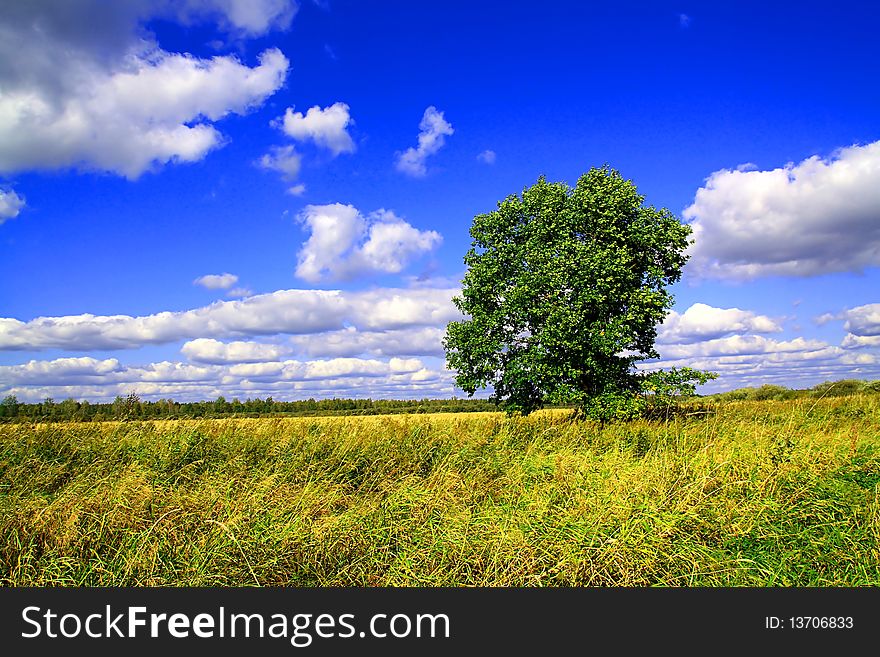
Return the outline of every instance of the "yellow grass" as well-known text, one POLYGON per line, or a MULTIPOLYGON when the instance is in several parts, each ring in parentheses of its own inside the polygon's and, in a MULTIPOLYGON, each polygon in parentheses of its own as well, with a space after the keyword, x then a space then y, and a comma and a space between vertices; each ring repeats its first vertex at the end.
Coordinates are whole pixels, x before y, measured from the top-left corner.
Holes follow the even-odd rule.
POLYGON ((731 586, 827 586, 880 584, 880 450, 880 409, 875 395, 834 399, 723 403, 714 414, 663 422, 642 421, 606 426, 571 421, 566 411, 544 411, 525 418, 508 418, 496 412, 353 417, 0 425, 0 582, 9 585, 246 585, 731 586))

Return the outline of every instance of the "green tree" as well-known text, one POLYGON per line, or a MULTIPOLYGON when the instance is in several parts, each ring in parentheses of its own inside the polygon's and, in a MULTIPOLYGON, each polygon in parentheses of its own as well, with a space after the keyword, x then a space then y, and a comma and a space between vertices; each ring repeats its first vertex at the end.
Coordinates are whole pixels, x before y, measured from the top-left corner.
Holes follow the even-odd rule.
POLYGON ((214 413, 218 414, 222 414, 227 412, 229 404, 228 403, 223 396, 219 396, 213 403, 213 409, 214 413))
POLYGON ((0 415, 7 417, 16 417, 19 409, 19 401, 15 395, 9 394, 0 403, 0 415))
POLYGON ((79 406, 76 400, 72 398, 67 398, 58 405, 58 412, 61 418, 66 421, 73 420, 76 416, 79 406))
POLYGON ((112 408, 113 414, 116 419, 130 419, 135 417, 139 417, 142 413, 142 403, 137 393, 132 392, 126 397, 117 395, 112 404, 112 408))
POLYGON ((602 420, 617 416, 640 400, 643 380, 634 367, 637 361, 657 357, 654 347, 657 329, 674 301, 666 287, 680 279, 691 230, 668 210, 645 205, 634 184, 609 167, 593 168, 579 178, 574 189, 562 182, 548 183, 543 176, 533 186, 498 203, 495 211, 475 216, 470 232, 473 244, 464 259, 467 268, 460 295, 452 300, 467 319, 448 324, 444 345, 448 365, 457 372, 456 384, 471 396, 478 388, 493 387, 493 400, 505 410, 529 413, 547 403, 567 403, 602 420))

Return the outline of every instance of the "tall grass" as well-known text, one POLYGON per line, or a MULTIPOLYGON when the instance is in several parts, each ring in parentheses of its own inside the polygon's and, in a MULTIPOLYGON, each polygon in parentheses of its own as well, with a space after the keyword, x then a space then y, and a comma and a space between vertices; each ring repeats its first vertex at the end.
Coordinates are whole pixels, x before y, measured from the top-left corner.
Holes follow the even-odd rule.
POLYGON ((570 421, 564 412, 543 412, 521 419, 492 413, 344 418, 257 419, 0 426, 0 584, 20 586, 228 586, 465 586, 855 586, 880 584, 880 398, 873 395, 833 399, 723 403, 710 415, 604 426, 570 421))

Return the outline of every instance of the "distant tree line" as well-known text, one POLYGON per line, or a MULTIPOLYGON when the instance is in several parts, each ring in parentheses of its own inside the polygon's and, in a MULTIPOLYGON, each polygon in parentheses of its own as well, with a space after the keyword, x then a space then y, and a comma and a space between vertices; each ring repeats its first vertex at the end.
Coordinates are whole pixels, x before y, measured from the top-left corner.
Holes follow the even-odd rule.
MULTIPOLYGON (((37 403, 22 403, 13 395, 6 396, 0 403, 0 422, 69 421, 88 421, 245 417, 328 416, 495 411, 499 408, 489 399, 458 398, 440 399, 382 400, 337 398, 316 400, 280 401, 271 397, 228 401, 222 396, 212 401, 180 402, 169 399, 142 401, 136 393, 124 397, 118 395, 112 403, 93 403, 70 398, 59 402, 49 398, 37 403)), ((781 400, 804 398, 837 397, 859 394, 880 394, 880 381, 847 379, 831 382, 825 382, 806 389, 791 389, 777 384, 743 388, 705 396, 693 395, 707 401, 719 402, 781 400)), ((555 408, 572 408, 560 405, 555 408)))
POLYGON ((805 398, 838 397, 865 394, 880 393, 880 380, 874 381, 868 381, 853 379, 847 379, 832 382, 827 381, 807 389, 792 389, 779 385, 768 384, 758 387, 747 387, 706 396, 705 399, 719 401, 759 401, 774 400, 778 401, 805 398))
POLYGON ((265 399, 227 400, 222 396, 212 401, 182 402, 166 399, 151 401, 141 400, 137 394, 131 393, 127 397, 117 396, 113 402, 97 403, 68 399, 58 402, 51 398, 35 403, 22 403, 13 394, 0 401, 0 421, 84 421, 197 418, 240 417, 367 415, 405 413, 471 412, 497 410, 492 402, 485 399, 427 399, 395 400, 352 399, 338 398, 317 400, 281 401, 269 397, 265 399))

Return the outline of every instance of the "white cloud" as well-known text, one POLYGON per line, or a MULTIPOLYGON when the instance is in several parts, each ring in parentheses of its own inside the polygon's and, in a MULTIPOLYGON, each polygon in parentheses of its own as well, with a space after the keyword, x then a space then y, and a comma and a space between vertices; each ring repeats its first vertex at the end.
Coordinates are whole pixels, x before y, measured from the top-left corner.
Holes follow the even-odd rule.
POLYGON ((177 10, 177 15, 183 22, 191 22, 198 18, 210 18, 218 21, 225 30, 241 37, 256 37, 274 29, 287 30, 298 9, 298 4, 293 0, 186 0, 182 2, 176 0, 170 4, 177 10))
POLYGON ((249 288, 243 287, 237 287, 228 291, 226 295, 229 298, 239 298, 252 296, 253 292, 249 288))
POLYGON ((822 326, 833 321, 841 319, 839 316, 832 313, 825 313, 813 318, 813 322, 818 326, 822 326))
POLYGON ((812 386, 823 381, 847 378, 880 379, 880 359, 876 353, 850 351, 816 340, 795 339, 788 341, 777 341, 755 336, 736 336, 702 344, 681 345, 675 349, 661 348, 662 359, 641 364, 640 369, 687 367, 716 372, 720 375, 718 380, 705 388, 721 390, 772 383, 792 388, 812 386))
POLYGON ((842 341, 841 346, 848 349, 859 348, 867 348, 880 347, 880 335, 875 335, 865 336, 848 333, 842 341))
POLYGON ((40 361, 32 360, 22 365, 0 366, 0 380, 4 381, 6 385, 36 385, 62 381, 73 383, 100 383, 112 375, 125 370, 116 358, 98 360, 88 357, 78 357, 76 358, 61 358, 51 361, 40 361))
POLYGON ((296 275, 308 281, 318 281, 328 273, 332 278, 338 269, 345 266, 344 256, 361 237, 365 230, 365 220, 354 206, 337 203, 329 205, 307 205, 298 216, 298 220, 309 230, 310 236, 299 252, 296 275))
POLYGON ((245 114, 261 104, 283 84, 289 63, 280 50, 271 47, 259 55, 257 66, 247 66, 232 55, 204 59, 163 50, 143 27, 150 18, 192 19, 212 17, 229 29, 252 35, 288 23, 295 3, 267 0, 249 5, 241 0, 190 1, 185 3, 155 2, 106 3, 89 0, 74 0, 64 3, 11 3, 0 20, 0 173, 65 168, 105 171, 134 179, 149 170, 171 162, 196 162, 225 141, 213 124, 230 113, 245 114))
POLYGON ((704 304, 695 304, 683 314, 672 313, 666 323, 660 328, 657 349, 662 358, 638 364, 640 369, 690 367, 719 373, 720 379, 706 386, 706 390, 721 390, 772 383, 789 387, 808 387, 824 381, 846 378, 877 379, 880 375, 880 303, 862 306, 829 317, 836 320, 846 320, 845 328, 851 331, 837 347, 821 340, 800 337, 784 340, 773 339, 756 334, 782 331, 774 319, 745 310, 713 308, 704 304))
MULTIPOLYGON (((284 116, 272 121, 272 125, 281 128, 285 134, 298 141, 312 141, 318 146, 327 150, 335 157, 342 153, 353 153, 356 147, 346 128, 353 122, 349 114, 349 105, 338 102, 323 109, 318 106, 311 107, 304 115, 288 107, 284 116)), ((271 147, 269 152, 258 161, 261 167, 281 172, 284 180, 291 182, 296 181, 301 168, 302 156, 293 145, 271 147)), ((287 193, 296 196, 302 195, 306 189, 305 184, 296 184, 288 188, 287 193)))
POLYGON ((696 302, 682 314, 671 310, 658 330, 658 342, 665 343, 700 341, 720 337, 728 334, 749 331, 760 333, 768 333, 781 331, 782 327, 769 317, 737 308, 722 309, 696 302))
POLYGON ((270 152, 262 156, 259 161, 259 165, 264 168, 280 172, 284 180, 293 181, 298 177, 301 167, 301 156, 295 149, 293 145, 285 146, 274 146, 270 148, 270 152))
POLYGON ((431 326, 380 331, 359 330, 352 325, 344 329, 316 334, 294 336, 289 339, 299 353, 309 357, 335 357, 354 356, 366 354, 377 356, 398 356, 405 355, 436 356, 441 357, 443 353, 442 340, 445 333, 445 327, 431 326))
POLYGON ((328 205, 307 205, 297 218, 310 231, 310 236, 299 252, 296 275, 305 280, 315 282, 325 279, 345 279, 376 272, 398 273, 414 258, 435 248, 443 239, 436 231, 420 231, 390 211, 379 210, 364 217, 354 206, 337 203, 328 205))
POLYGON ((442 237, 435 231, 420 231, 390 211, 380 210, 368 216, 368 239, 358 248, 367 270, 395 273, 399 272, 417 255, 430 251, 441 243, 442 237))
POLYGON ((224 343, 213 339, 199 338, 185 343, 181 349, 181 353, 189 360, 193 362, 213 364, 263 362, 279 360, 283 356, 289 353, 290 349, 280 345, 238 341, 224 343))
POLYGON ((375 289, 358 293, 356 303, 358 320, 351 323, 357 327, 376 331, 421 326, 445 326, 449 321, 460 320, 462 316, 452 303, 450 294, 454 296, 460 293, 460 289, 426 288, 402 289, 387 289, 375 289))
POLYGON ((799 163, 767 171, 720 170, 712 174, 697 192, 693 203, 684 212, 684 217, 694 226, 691 267, 700 276, 729 279, 749 279, 772 275, 809 276, 832 272, 859 271, 867 267, 880 265, 880 147, 879 141, 862 146, 856 145, 841 149, 828 159, 813 156, 799 163))
POLYGON ((212 381, 219 385, 237 383, 243 380, 267 379, 279 382, 336 379, 346 377, 366 377, 413 374, 425 367, 419 359, 390 358, 387 362, 374 359, 342 358, 307 361, 290 360, 271 362, 247 362, 221 361, 198 365, 166 361, 144 365, 123 366, 115 359, 100 360, 85 357, 81 358, 65 358, 48 361, 32 360, 22 365, 0 366, 0 378, 5 386, 26 385, 58 385, 89 384, 96 385, 137 382, 197 382, 212 381))
POLYGON ((349 113, 349 106, 341 102, 337 102, 323 109, 318 106, 311 107, 304 116, 301 112, 294 112, 294 108, 288 108, 282 118, 278 122, 285 134, 296 140, 301 141, 311 140, 317 145, 328 150, 335 156, 344 153, 350 153, 355 151, 355 145, 346 128, 353 123, 349 113))
POLYGON ((285 334, 299 335, 339 330, 349 326, 372 331, 429 326, 440 326, 461 316, 451 301, 458 289, 408 289, 380 288, 361 292, 333 290, 283 290, 232 301, 219 301, 197 309, 135 317, 125 315, 97 316, 89 314, 55 317, 41 317, 25 322, 12 318, 0 318, 0 350, 39 350, 53 348, 69 350, 130 349, 149 344, 163 344, 194 338, 236 338, 246 336, 285 334))
POLYGON ((880 303, 873 303, 864 305, 850 309, 842 313, 842 318, 845 319, 844 328, 850 332, 860 336, 880 336, 880 303))
POLYGON ((483 163, 491 165, 495 163, 496 159, 496 153, 492 150, 485 150, 478 154, 477 159, 483 163))
POLYGON ((844 321, 843 328, 849 332, 845 337, 842 346, 847 347, 860 347, 874 344, 874 338, 880 338, 880 303, 872 303, 848 309, 838 313, 825 313, 813 318, 814 323, 821 326, 834 321, 844 321))
MULTIPOLYGON (((446 397, 456 394, 451 373, 442 366, 442 337, 447 322, 460 317, 450 301, 458 289, 379 289, 360 292, 288 290, 232 302, 219 302, 191 311, 143 316, 37 318, 29 323, 0 318, 0 346, 7 349, 26 348, 108 349, 188 339, 181 350, 191 363, 165 362, 123 366, 117 359, 67 358, 0 367, 0 395, 13 394, 24 400, 39 400, 45 396, 108 399, 134 391, 146 398, 173 397, 180 400, 267 396, 285 400, 336 396, 386 398, 417 397, 446 397), (288 340, 273 343, 217 339, 290 333, 288 340)), ((866 335, 849 334, 838 347, 813 338, 772 339, 753 332, 777 330, 773 320, 747 310, 710 308, 683 311, 665 336, 680 341, 657 344, 662 358, 639 365, 645 369, 687 366, 721 373, 721 380, 707 386, 704 391, 774 383, 797 388, 840 378, 880 379, 880 333, 867 335, 877 328, 876 304, 851 309, 840 315, 856 331, 865 331, 866 335)))
POLYGON ((16 217, 25 204, 25 200, 19 196, 13 190, 5 191, 0 188, 0 225, 9 219, 16 217))
POLYGON ((192 364, 165 361, 157 363, 124 366, 115 359, 99 360, 92 358, 66 358, 49 361, 30 361, 22 365, 0 366, 0 395, 14 394, 24 401, 37 401, 49 396, 58 399, 69 397, 108 401, 134 391, 146 399, 169 397, 183 401, 215 398, 219 396, 246 398, 272 396, 277 399, 296 399, 346 396, 379 398, 424 397, 447 397, 454 393, 451 373, 441 369, 431 369, 418 359, 392 358, 386 361, 373 359, 337 358, 304 362, 295 360, 250 363, 192 364))
POLYGON ((397 156, 397 169, 405 174, 417 177, 422 177, 426 175, 426 159, 440 150, 444 144, 446 136, 451 136, 454 132, 452 125, 444 119, 443 112, 439 111, 433 106, 428 106, 419 125, 418 146, 415 148, 411 147, 397 156))
POLYGON ((192 283, 212 290, 219 289, 227 289, 232 287, 238 280, 238 276, 230 273, 225 273, 221 274, 209 274, 198 277, 192 283))
POLYGON ((801 337, 788 341, 779 341, 755 335, 736 335, 694 343, 658 346, 661 357, 665 359, 676 359, 713 356, 732 356, 787 353, 788 352, 816 352, 830 348, 827 344, 818 340, 807 340, 801 337))

